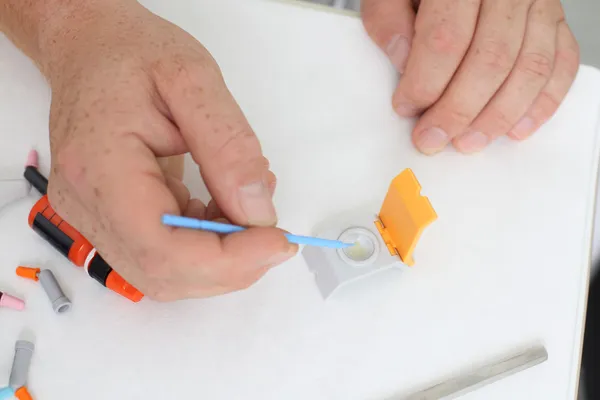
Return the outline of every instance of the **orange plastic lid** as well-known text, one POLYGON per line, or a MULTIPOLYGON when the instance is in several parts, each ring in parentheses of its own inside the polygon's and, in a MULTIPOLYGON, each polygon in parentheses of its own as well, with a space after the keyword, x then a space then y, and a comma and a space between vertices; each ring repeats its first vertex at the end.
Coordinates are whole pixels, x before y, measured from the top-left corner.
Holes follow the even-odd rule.
POLYGON ((437 215, 427 197, 421 196, 421 187, 412 170, 406 169, 393 179, 378 216, 380 220, 376 222, 378 228, 392 255, 397 254, 406 265, 412 266, 414 262, 412 255, 418 241, 425 228, 437 219, 437 215))

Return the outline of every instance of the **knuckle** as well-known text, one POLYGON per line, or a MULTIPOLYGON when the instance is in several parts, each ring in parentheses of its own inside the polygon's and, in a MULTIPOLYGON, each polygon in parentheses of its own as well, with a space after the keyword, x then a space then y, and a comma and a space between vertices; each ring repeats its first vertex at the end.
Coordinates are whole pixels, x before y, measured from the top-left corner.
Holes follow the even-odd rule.
POLYGON ((469 40, 465 34, 462 31, 458 24, 450 22, 443 22, 433 26, 425 35, 424 40, 425 47, 430 51, 437 54, 448 55, 462 54, 468 45, 469 40))
POLYGON ((514 125, 514 121, 510 118, 508 116, 505 112, 500 109, 496 107, 491 107, 488 112, 489 112, 488 116, 489 120, 489 125, 494 128, 488 131, 494 136, 498 136, 505 133, 509 132, 514 125))
POLYGON ((573 76, 575 76, 579 68, 581 60, 580 57, 581 54, 580 49, 580 45, 564 20, 559 25, 559 35, 557 43, 556 59, 557 67, 560 63, 560 69, 563 70, 573 76))
POLYGON ((536 118, 542 121, 549 119, 558 109, 561 103, 556 99, 549 93, 544 91, 540 93, 540 94, 532 111, 536 118))
POLYGON ((246 127, 235 128, 228 125, 227 130, 223 135, 216 135, 215 139, 216 143, 212 146, 213 150, 213 156, 222 159, 226 163, 235 162, 239 160, 246 159, 249 154, 255 154, 252 152, 247 151, 255 144, 256 140, 254 133, 251 129, 246 127))
POLYGON ((417 106, 426 107, 436 102, 439 98, 442 92, 431 85, 425 84, 419 79, 412 79, 401 83, 401 86, 398 92, 394 97, 393 107, 396 108, 405 102, 417 106))
POLYGON ((154 62, 150 67, 153 74, 159 82, 162 82, 164 87, 169 89, 178 88, 182 89, 189 94, 191 92, 204 91, 204 87, 212 82, 218 82, 222 78, 222 74, 218 66, 212 57, 207 54, 200 54, 193 58, 187 55, 175 55, 166 59, 160 59, 154 62))
POLYGON ((578 46, 577 48, 571 48, 557 51, 557 56, 561 61, 564 69, 569 75, 574 76, 576 75, 580 65, 580 54, 578 46))
POLYGON ((547 80, 552 76, 554 65, 554 58, 547 54, 531 52, 523 54, 517 63, 516 68, 527 75, 534 77, 538 77, 547 80))
POLYGON ((488 40, 476 50, 476 54, 483 65, 495 72, 504 72, 509 70, 512 68, 514 61, 514 57, 509 44, 505 41, 498 39, 488 40))
POLYGON ((473 120, 474 116, 466 111, 462 107, 455 105, 449 105, 441 108, 439 112, 440 120, 444 121, 448 121, 448 124, 454 126, 469 126, 473 120))

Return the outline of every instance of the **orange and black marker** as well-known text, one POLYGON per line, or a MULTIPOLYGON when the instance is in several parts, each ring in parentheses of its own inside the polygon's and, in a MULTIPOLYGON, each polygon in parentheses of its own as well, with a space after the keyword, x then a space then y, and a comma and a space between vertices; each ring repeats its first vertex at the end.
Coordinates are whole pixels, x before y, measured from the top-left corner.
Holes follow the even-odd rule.
POLYGON ((24 178, 43 195, 40 200, 34 205, 29 214, 28 221, 30 227, 53 246, 57 250, 78 267, 84 267, 90 276, 107 288, 134 302, 138 302, 145 296, 122 278, 117 272, 113 270, 97 252, 93 245, 75 229, 60 217, 53 209, 49 203, 47 192, 48 181, 39 171, 35 165, 28 165, 25 170, 24 178))

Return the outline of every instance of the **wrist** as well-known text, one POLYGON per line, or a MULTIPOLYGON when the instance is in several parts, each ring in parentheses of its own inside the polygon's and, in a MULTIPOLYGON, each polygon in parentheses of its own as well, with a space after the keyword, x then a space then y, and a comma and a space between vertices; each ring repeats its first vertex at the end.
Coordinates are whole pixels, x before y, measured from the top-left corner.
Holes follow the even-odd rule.
POLYGON ((116 19, 118 11, 132 4, 137 4, 137 0, 48 0, 39 2, 37 13, 38 17, 37 42, 37 57, 36 61, 44 75, 49 79, 67 63, 72 62, 78 48, 91 44, 87 33, 96 27, 100 27, 108 21, 116 19))

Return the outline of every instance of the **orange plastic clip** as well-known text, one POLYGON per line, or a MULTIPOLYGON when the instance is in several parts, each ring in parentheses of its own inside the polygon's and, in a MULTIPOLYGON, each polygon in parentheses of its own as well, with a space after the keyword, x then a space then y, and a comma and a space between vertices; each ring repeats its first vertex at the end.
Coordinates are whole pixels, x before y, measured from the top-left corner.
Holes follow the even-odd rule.
POLYGON ((405 264, 409 266, 415 265, 412 254, 421 235, 425 228, 437 219, 437 215, 427 197, 420 195, 421 187, 412 170, 406 169, 393 179, 379 214, 379 219, 375 223, 391 255, 398 255, 405 264))
POLYGON ((32 280, 37 281, 39 280, 38 275, 41 269, 37 268, 33 268, 21 266, 19 266, 16 270, 16 274, 21 277, 32 280))
POLYGON ((24 387, 22 387, 15 391, 15 397, 19 400, 33 400, 32 396, 31 396, 26 387, 22 386, 24 387))

